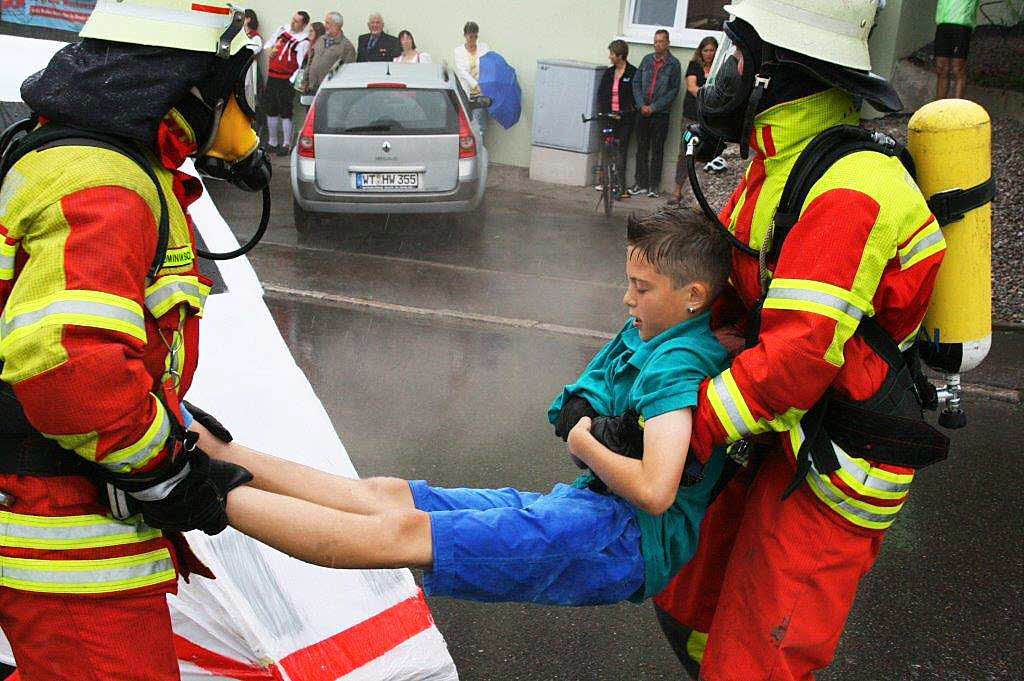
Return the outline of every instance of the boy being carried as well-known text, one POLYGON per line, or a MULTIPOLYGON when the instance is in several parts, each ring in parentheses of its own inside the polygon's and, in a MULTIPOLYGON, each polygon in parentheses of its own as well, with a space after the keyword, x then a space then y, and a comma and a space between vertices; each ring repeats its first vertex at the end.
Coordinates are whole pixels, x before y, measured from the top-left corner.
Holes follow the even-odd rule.
POLYGON ((486 601, 520 601, 567 605, 589 605, 648 598, 657 593, 694 553, 700 524, 723 463, 720 452, 703 467, 687 460, 692 411, 701 381, 726 367, 726 352, 709 329, 710 303, 727 281, 730 250, 717 228, 698 213, 665 210, 628 223, 626 257, 627 289, 623 299, 632 316, 617 336, 597 353, 576 382, 566 387, 548 409, 548 418, 567 441, 569 453, 592 471, 543 495, 510 489, 441 489, 422 482, 379 477, 352 481, 221 442, 201 430, 201 446, 212 455, 249 468, 255 481, 230 493, 227 509, 231 524, 242 532, 307 562, 338 568, 423 567, 426 594, 486 601), (595 434, 622 451, 615 437, 637 427, 622 415, 631 409, 641 416, 642 447, 634 445, 638 459, 611 451, 595 434))

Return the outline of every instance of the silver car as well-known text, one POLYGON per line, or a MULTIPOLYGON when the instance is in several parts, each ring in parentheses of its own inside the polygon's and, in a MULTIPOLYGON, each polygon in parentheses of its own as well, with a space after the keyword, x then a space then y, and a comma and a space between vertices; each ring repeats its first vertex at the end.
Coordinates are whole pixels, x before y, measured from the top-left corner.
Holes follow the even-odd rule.
POLYGON ((470 122, 472 109, 490 104, 486 98, 469 100, 454 74, 443 65, 377 62, 342 65, 330 73, 319 88, 291 157, 291 179, 296 227, 305 230, 324 213, 433 213, 474 211, 482 204, 487 175, 488 157, 480 132, 470 122))

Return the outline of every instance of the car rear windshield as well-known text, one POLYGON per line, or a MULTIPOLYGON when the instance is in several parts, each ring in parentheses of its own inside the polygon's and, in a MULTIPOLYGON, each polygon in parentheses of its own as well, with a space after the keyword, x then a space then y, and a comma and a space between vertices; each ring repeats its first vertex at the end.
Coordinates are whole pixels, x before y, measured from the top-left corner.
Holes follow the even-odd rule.
POLYGON ((321 91, 316 101, 315 133, 323 134, 457 134, 459 129, 457 112, 448 90, 396 88, 369 88, 334 89, 321 91))

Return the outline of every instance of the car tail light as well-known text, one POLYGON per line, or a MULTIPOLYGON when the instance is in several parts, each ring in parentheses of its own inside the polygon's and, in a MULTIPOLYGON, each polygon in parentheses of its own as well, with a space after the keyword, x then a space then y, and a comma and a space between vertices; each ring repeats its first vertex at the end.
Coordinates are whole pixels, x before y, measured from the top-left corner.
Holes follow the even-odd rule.
POLYGON ((477 152, 475 142, 469 122, 464 111, 460 107, 459 112, 459 158, 471 158, 475 157, 477 152))
POLYGON ((315 158, 314 133, 315 107, 315 101, 311 105, 298 140, 298 155, 307 158, 315 158))
POLYGON ((407 88, 406 84, 402 83, 394 82, 377 82, 373 83, 369 83, 365 86, 368 88, 407 88))

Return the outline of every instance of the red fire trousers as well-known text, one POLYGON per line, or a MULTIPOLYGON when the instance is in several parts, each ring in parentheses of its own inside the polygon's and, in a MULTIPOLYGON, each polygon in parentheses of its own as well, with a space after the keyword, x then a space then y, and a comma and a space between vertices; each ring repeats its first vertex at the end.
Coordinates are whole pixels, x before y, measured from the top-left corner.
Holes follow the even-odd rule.
POLYGON ((10 679, 28 681, 180 681, 179 667, 173 644, 170 616, 164 593, 135 596, 97 598, 43 594, 0 588, 0 625, 11 644, 18 669, 10 679))
POLYGON ((727 485, 705 515, 696 555, 654 601, 664 629, 691 676, 699 668, 701 681, 813 681, 812 671, 826 667, 831 662, 860 580, 873 564, 885 532, 855 527, 827 508, 804 483, 785 502, 780 499, 794 472, 795 462, 781 454, 767 456, 752 479, 742 471, 727 485))

